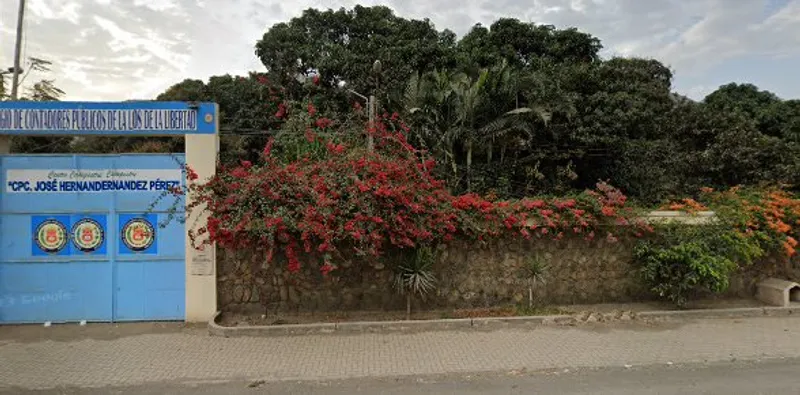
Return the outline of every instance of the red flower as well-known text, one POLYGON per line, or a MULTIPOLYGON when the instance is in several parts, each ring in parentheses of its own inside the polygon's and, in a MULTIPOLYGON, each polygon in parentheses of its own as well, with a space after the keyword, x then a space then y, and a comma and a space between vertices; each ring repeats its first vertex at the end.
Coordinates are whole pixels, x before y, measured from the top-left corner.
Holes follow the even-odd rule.
POLYGON ((317 111, 313 103, 308 103, 307 110, 309 115, 313 117, 315 115, 317 111))
POLYGON ((341 144, 336 144, 329 142, 326 145, 326 147, 330 153, 339 155, 345 151, 345 145, 341 144))
POLYGON ((238 178, 244 178, 248 177, 249 174, 245 168, 241 167, 238 167, 231 171, 231 176, 238 178))
POLYGON ((331 125, 332 123, 332 121, 330 119, 326 118, 319 118, 315 123, 318 128, 324 129, 331 125))
POLYGON ((188 166, 186 166, 187 178, 188 180, 193 181, 198 179, 199 178, 197 173, 194 170, 188 166))
POLYGON ((312 81, 315 86, 319 86, 320 82, 320 76, 321 75, 317 74, 312 78, 312 81))
POLYGON ((307 129, 305 133, 305 137, 306 139, 309 143, 313 143, 315 141, 316 137, 316 135, 310 130, 312 129, 307 129))
POLYGON ((274 138, 272 137, 270 137, 263 150, 263 154, 265 157, 269 157, 271 154, 271 150, 274 144, 274 138))
POLYGON ((535 201, 524 200, 522 203, 525 208, 528 209, 541 208, 545 206, 545 202, 542 200, 533 200, 535 201))
POLYGON ((287 112, 286 107, 284 103, 279 103, 278 106, 278 110, 275 114, 275 117, 281 119, 285 117, 287 112))
POLYGON ((320 270, 324 276, 326 276, 332 271, 336 269, 331 265, 327 263, 321 267, 320 266, 320 270))
POLYGON ((250 169, 252 166, 252 162, 246 160, 242 160, 241 163, 242 166, 246 169, 250 169))

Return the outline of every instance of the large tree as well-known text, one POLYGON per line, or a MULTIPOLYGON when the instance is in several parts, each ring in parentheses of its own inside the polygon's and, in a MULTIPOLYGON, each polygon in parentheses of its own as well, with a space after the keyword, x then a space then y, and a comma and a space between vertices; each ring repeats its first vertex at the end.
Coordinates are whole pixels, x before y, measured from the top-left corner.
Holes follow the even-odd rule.
POLYGON ((319 75, 322 84, 334 87, 345 81, 348 88, 366 95, 375 94, 388 100, 390 91, 404 88, 409 77, 417 73, 454 66, 456 35, 447 30, 437 31, 429 20, 417 20, 398 17, 390 8, 382 6, 368 7, 356 6, 349 10, 344 9, 321 11, 309 8, 302 15, 287 22, 273 25, 256 44, 256 53, 271 74, 283 85, 314 75, 319 75), (382 64, 378 72, 372 68, 376 60, 382 64))

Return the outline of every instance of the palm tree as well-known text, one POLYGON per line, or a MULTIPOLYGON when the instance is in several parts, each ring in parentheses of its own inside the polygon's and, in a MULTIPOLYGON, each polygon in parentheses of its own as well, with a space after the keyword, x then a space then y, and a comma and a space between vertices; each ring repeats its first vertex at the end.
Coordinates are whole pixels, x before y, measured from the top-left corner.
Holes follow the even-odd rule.
POLYGON ((504 62, 491 68, 479 70, 472 75, 462 72, 436 71, 413 77, 409 82, 405 93, 404 104, 412 120, 415 140, 423 147, 448 164, 452 172, 450 186, 455 189, 460 183, 461 177, 459 169, 462 162, 466 171, 466 190, 470 192, 475 152, 485 152, 487 165, 492 164, 495 142, 500 142, 500 159, 504 161, 507 147, 525 148, 533 141, 536 130, 546 126, 552 116, 546 101, 547 95, 541 94, 539 80, 512 68, 504 62), (457 152, 463 152, 464 156, 462 160, 457 159, 457 152))

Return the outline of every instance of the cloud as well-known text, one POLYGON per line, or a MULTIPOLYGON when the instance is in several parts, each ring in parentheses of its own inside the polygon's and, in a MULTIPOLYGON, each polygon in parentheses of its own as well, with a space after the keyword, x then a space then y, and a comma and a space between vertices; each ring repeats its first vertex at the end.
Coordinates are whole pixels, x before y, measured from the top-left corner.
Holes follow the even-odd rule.
MULTIPOLYGON (((254 44, 270 25, 298 15, 307 7, 324 8, 353 7, 356 0, 301 0, 293 3, 264 0, 28 0, 26 55, 49 59, 55 62, 54 77, 71 99, 112 100, 153 97, 170 85, 186 78, 206 78, 212 74, 241 73, 262 67, 254 54, 254 44)), ((676 73, 676 90, 693 97, 713 90, 722 69, 725 76, 731 75, 776 89, 781 96, 800 97, 800 82, 775 80, 775 68, 791 73, 800 65, 800 0, 435 0, 366 0, 357 2, 364 5, 384 4, 392 8, 401 16, 430 19, 439 29, 448 28, 463 36, 476 23, 488 24, 500 17, 513 17, 524 21, 578 28, 602 39, 606 58, 614 55, 654 57, 671 66, 676 73), (762 71, 769 64, 771 76, 762 71)), ((15 13, 5 12, 0 15, 0 42, 12 44, 15 24, 15 13)), ((0 60, 10 64, 12 45, 5 45, 0 60)))

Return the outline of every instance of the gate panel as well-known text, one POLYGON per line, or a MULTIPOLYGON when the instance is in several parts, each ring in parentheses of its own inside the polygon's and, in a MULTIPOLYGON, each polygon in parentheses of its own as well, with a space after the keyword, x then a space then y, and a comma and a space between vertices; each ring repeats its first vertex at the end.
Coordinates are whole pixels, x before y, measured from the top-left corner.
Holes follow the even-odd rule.
MULTIPOLYGON (((183 182, 180 172, 181 155, 85 155, 11 155, 0 157, 0 275, 0 322, 13 323, 53 321, 182 320, 184 316, 184 225, 174 219, 162 230, 158 224, 166 221, 170 207, 182 208, 183 204, 170 197, 150 207, 168 186, 183 182), (133 224, 149 224, 153 231, 136 233, 152 240, 151 246, 142 250, 133 238, 124 239, 123 229, 131 219, 143 220, 133 224), (109 181, 134 180, 133 189, 109 181), (76 179, 101 182, 70 183, 76 179)), ((174 213, 182 218, 182 209, 174 213)))

